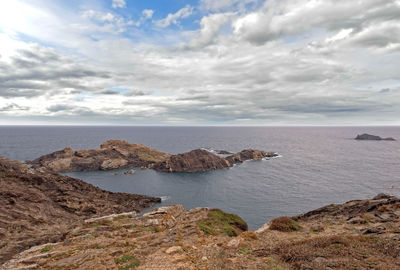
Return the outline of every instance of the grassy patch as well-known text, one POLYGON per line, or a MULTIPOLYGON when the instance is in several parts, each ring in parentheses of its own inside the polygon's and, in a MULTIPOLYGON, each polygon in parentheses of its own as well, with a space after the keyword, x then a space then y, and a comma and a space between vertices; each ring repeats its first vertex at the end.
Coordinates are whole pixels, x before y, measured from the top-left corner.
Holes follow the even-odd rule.
POLYGON ((283 270, 283 268, 279 265, 276 263, 275 259, 271 257, 267 257, 266 259, 266 263, 264 267, 264 269, 269 270, 283 270))
POLYGON ((118 265, 122 265, 118 268, 121 270, 126 270, 134 268, 140 265, 140 261, 134 256, 130 255, 125 255, 123 256, 115 259, 115 263, 118 265))
POLYGON ((47 246, 43 248, 39 251, 42 253, 49 252, 51 249, 52 251, 52 246, 47 246))
POLYGON ((273 250, 272 253, 279 256, 280 260, 290 264, 293 269, 302 269, 306 266, 312 269, 324 269, 328 266, 337 269, 371 269, 371 265, 373 269, 398 269, 398 258, 400 255, 400 247, 397 241, 386 239, 382 239, 374 237, 356 236, 325 236, 282 244, 273 250), (321 261, 316 261, 319 256, 327 260, 321 261))
POLYGON ((297 224, 297 222, 287 217, 282 217, 278 218, 271 220, 271 223, 269 227, 270 230, 275 230, 283 232, 289 232, 298 231, 302 228, 297 224))
POLYGON ((208 235, 214 235, 225 234, 229 236, 235 236, 239 235, 243 231, 247 231, 247 225, 245 221, 238 216, 234 214, 229 214, 222 211, 218 209, 214 209, 209 211, 207 219, 198 221, 197 224, 199 228, 203 232, 208 235))
POLYGON ((253 251, 242 248, 240 248, 238 251, 238 253, 245 255, 253 254, 252 253, 252 252, 253 251))
POLYGON ((120 215, 115 217, 114 216, 113 220, 119 220, 126 219, 129 217, 126 215, 120 215))

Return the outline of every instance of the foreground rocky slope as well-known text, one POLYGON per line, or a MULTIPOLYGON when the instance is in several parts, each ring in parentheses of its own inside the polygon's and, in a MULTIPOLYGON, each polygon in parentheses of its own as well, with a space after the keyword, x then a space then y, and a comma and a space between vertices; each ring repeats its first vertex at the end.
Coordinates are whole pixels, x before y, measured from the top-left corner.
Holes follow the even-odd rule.
POLYGON ((185 211, 181 205, 160 208, 140 217, 124 215, 83 222, 70 231, 63 241, 57 243, 42 245, 22 253, 4 265, 2 269, 180 269, 358 269, 400 269, 400 199, 391 196, 381 195, 371 200, 352 201, 339 205, 331 205, 291 218, 285 217, 274 219, 255 232, 246 231, 247 226, 238 216, 225 213, 216 209, 201 208, 185 211))
MULTIPOLYGON (((198 172, 228 168, 238 163, 241 163, 247 160, 260 160, 264 158, 278 156, 273 152, 267 152, 249 149, 226 157, 222 157, 202 149, 197 149, 186 153, 175 155, 170 155, 139 144, 133 144, 123 141, 115 140, 111 140, 102 144, 99 149, 89 150, 73 150, 69 148, 46 155, 32 161, 27 161, 32 167, 37 169, 42 168, 56 172, 92 171, 103 170, 110 170, 122 168, 129 168, 138 167, 154 169, 161 172, 198 172)), ((223 151, 219 151, 225 154, 230 152, 223 151)))
POLYGON ((116 193, 104 191, 82 181, 61 175, 37 171, 23 164, 0 157, 0 264, 14 254, 32 246, 48 242, 62 240, 67 232, 73 227, 76 222, 92 217, 124 212, 139 211, 159 201, 161 199, 132 194, 116 193))

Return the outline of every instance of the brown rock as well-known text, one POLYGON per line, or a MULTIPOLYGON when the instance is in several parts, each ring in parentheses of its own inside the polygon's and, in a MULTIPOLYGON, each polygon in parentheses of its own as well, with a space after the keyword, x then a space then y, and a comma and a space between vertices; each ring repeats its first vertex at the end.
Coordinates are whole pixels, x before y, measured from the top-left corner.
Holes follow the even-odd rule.
MULTIPOLYGON (((156 202, 161 202, 160 198, 155 198, 132 194, 107 192, 84 182, 80 180, 56 174, 34 170, 23 164, 0 157, 0 241, 0 264, 16 253, 35 245, 55 241, 61 241, 74 224, 89 218, 124 212, 140 211, 156 202)), ((63 152, 70 152, 70 150, 64 148, 63 152)))
POLYGON ((172 155, 165 160, 161 162, 155 164, 152 168, 155 170, 162 172, 199 172, 220 169, 227 168, 231 165, 224 159, 205 150, 197 149, 190 152, 185 153, 176 155, 172 155))
POLYGON ((68 147, 64 149, 38 158, 32 161, 26 161, 35 168, 45 168, 55 172, 89 171, 104 170, 111 170, 121 168, 143 167, 147 167, 155 163, 166 159, 169 155, 143 145, 137 144, 132 144, 124 141, 114 140, 109 140, 101 145, 100 149, 88 150, 79 150, 75 151, 68 147))
POLYGON ((278 153, 261 151, 259 150, 247 149, 227 157, 226 158, 227 161, 232 165, 239 163, 243 163, 244 161, 251 160, 260 160, 264 158, 271 157, 276 157, 278 153))

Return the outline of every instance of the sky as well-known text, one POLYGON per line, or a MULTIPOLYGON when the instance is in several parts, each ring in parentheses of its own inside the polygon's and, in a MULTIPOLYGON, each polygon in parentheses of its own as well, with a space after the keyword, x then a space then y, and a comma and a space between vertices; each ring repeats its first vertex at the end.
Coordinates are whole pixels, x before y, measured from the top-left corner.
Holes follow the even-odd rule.
POLYGON ((165 0, 52 0, 0 1, 0 124, 41 125, 276 125, 400 125, 400 0, 165 0))

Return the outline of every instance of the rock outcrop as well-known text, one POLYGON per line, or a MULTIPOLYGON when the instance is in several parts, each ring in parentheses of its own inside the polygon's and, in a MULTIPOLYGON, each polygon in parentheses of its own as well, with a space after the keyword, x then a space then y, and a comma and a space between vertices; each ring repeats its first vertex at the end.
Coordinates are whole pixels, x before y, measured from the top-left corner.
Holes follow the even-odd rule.
POLYGON ((231 165, 239 163, 243 163, 244 161, 251 160, 261 160, 264 158, 269 158, 278 156, 278 154, 274 152, 267 152, 258 150, 248 149, 229 156, 225 158, 231 165))
POLYGON ((225 159, 211 153, 205 150, 197 149, 186 153, 176 155, 172 155, 165 160, 161 162, 154 164, 152 167, 154 170, 162 172, 198 172, 214 170, 220 169, 227 168, 231 166, 225 159))
POLYGON ((32 246, 44 243, 62 240, 75 223, 89 218, 124 212, 140 211, 162 200, 161 199, 139 195, 107 192, 77 179, 46 172, 37 171, 19 162, 10 160, 0 157, 0 264, 13 255, 32 246))
POLYGON ((57 243, 47 244, 35 247, 20 254, 2 266, 1 270, 18 269, 122 269, 183 270, 208 269, 212 270, 271 269, 400 269, 400 236, 399 232, 400 200, 394 197, 382 195, 371 200, 350 201, 344 204, 332 205, 294 217, 283 217, 272 220, 261 229, 256 231, 247 231, 247 224, 239 217, 217 209, 201 208, 186 210, 180 205, 159 208, 141 217, 127 214, 82 222, 66 235, 64 240, 57 243))
MULTIPOLYGON (((102 144, 99 149, 87 150, 73 150, 68 147, 60 151, 45 155, 27 163, 36 169, 42 168, 55 172, 97 171, 102 170, 109 170, 134 167, 149 168, 162 172, 200 172, 220 169, 232 167, 234 164, 241 163, 247 160, 260 160, 267 157, 276 157, 277 153, 248 149, 226 157, 222 157, 202 149, 197 149, 183 154, 171 155, 164 153, 140 144, 132 144, 127 142, 115 140, 111 140, 102 144)), ((218 153, 225 156, 231 152, 221 150, 218 153)))
POLYGON ((388 141, 395 141, 395 139, 391 137, 385 138, 381 138, 383 137, 367 134, 363 134, 359 135, 356 135, 358 136, 354 139, 357 140, 372 140, 379 141, 383 140, 388 141))
POLYGON ((169 155, 143 145, 137 144, 133 144, 123 141, 115 140, 111 140, 102 144, 99 149, 87 150, 73 150, 68 147, 64 149, 38 158, 32 161, 26 161, 35 168, 45 168, 54 172, 66 172, 87 171, 110 170, 122 168, 142 167, 146 167, 166 159, 169 155))

